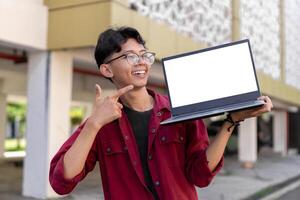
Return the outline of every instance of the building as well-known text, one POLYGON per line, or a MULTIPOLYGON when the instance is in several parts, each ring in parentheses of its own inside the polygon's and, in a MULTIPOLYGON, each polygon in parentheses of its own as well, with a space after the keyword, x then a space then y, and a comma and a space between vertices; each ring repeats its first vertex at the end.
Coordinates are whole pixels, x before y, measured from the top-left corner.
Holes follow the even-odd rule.
MULTIPOLYGON (((71 105, 78 104, 85 106, 90 111, 95 95, 94 84, 99 83, 105 90, 104 95, 108 95, 115 89, 108 81, 99 76, 93 57, 93 51, 99 33, 108 27, 126 25, 136 27, 146 39, 149 49, 155 51, 159 59, 165 56, 201 48, 221 43, 249 37, 252 43, 257 70, 262 93, 271 96, 275 106, 273 113, 273 145, 274 151, 286 155, 290 147, 298 147, 299 120, 300 92, 300 64, 297 58, 300 52, 299 0, 249 1, 244 0, 206 1, 180 0, 172 1, 112 0, 108 1, 98 0, 0 0, 0 143, 0 152, 3 156, 3 147, 6 114, 5 110, 7 102, 12 98, 24 98, 28 104, 26 137, 27 143, 23 181, 23 195, 44 198, 56 196, 48 182, 49 162, 57 150, 69 135, 70 129, 69 117, 68 113, 71 105)), ((240 161, 250 165, 257 161, 257 119, 248 119, 240 126, 238 140, 240 161)), ((158 60, 152 70, 149 86, 164 90, 164 83, 160 64, 158 60)))

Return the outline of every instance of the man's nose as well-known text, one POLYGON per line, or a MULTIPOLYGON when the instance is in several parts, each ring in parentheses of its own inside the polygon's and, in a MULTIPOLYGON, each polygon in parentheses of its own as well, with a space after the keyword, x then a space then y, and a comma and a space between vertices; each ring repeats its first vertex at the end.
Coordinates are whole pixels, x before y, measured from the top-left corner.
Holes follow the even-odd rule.
POLYGON ((139 56, 138 63, 136 64, 147 64, 145 60, 144 60, 142 56, 139 56))

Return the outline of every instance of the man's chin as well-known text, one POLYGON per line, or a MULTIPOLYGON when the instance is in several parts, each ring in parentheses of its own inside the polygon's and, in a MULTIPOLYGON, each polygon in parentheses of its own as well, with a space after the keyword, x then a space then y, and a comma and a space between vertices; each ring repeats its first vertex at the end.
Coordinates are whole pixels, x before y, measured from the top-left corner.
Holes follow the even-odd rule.
POLYGON ((134 82, 131 84, 135 86, 133 87, 142 88, 147 86, 147 81, 141 81, 139 82, 134 82))
POLYGON ((143 84, 133 84, 135 90, 136 88, 137 90, 140 89, 144 88, 148 85, 145 83, 143 84))

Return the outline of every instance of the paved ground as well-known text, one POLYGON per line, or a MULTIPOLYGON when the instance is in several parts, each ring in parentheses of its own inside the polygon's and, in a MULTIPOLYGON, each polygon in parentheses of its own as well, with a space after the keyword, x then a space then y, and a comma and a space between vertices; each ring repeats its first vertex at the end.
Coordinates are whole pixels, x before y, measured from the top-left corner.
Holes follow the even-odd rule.
MULTIPOLYGON (((300 156, 290 156, 282 157, 279 155, 265 151, 260 154, 256 167, 253 169, 243 169, 235 156, 227 157, 225 159, 225 164, 224 168, 218 176, 213 181, 209 187, 201 189, 197 189, 200 200, 227 200, 250 199, 257 199, 269 193, 274 189, 276 190, 283 186, 300 177, 300 156)), ((21 196, 21 188, 22 166, 16 166, 11 162, 2 162, 0 164, 0 200, 35 200, 32 198, 26 198, 21 196)), ((81 183, 77 187, 69 196, 62 198, 64 200, 96 200, 103 199, 99 178, 98 168, 96 167, 94 171, 81 183)))
MULTIPOLYGON (((24 197, 21 195, 22 181, 22 169, 23 171, 22 165, 19 161, 16 166, 15 162, 9 161, 2 161, 0 164, 0 200, 40 200, 35 198, 24 197)), ((99 168, 95 167, 95 170, 88 175, 86 179, 81 182, 69 196, 59 199, 66 200, 95 200, 104 199, 102 192, 101 183, 99 182, 100 178, 98 171, 99 168)))
POLYGON ((300 198, 300 187, 299 187, 294 190, 290 191, 279 198, 277 199, 280 200, 278 199, 291 200, 295 200, 300 198))
POLYGON ((204 189, 200 189, 199 195, 200 199, 217 200, 227 200, 250 199, 256 199, 269 193, 274 189, 279 189, 278 186, 282 187, 294 178, 299 178, 300 174, 300 156, 292 156, 282 157, 279 155, 267 151, 261 153, 258 161, 254 169, 243 169, 234 157, 228 158, 225 159, 225 164, 223 174, 218 175, 214 180, 210 186, 204 189))

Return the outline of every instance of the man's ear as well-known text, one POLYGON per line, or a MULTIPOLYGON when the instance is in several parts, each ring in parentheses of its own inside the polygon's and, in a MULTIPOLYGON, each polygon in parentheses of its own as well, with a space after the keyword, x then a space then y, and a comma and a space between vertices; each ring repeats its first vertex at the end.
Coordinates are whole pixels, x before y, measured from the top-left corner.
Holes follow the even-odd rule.
POLYGON ((109 64, 101 64, 99 68, 100 72, 103 76, 107 78, 111 78, 113 77, 113 73, 109 64))

